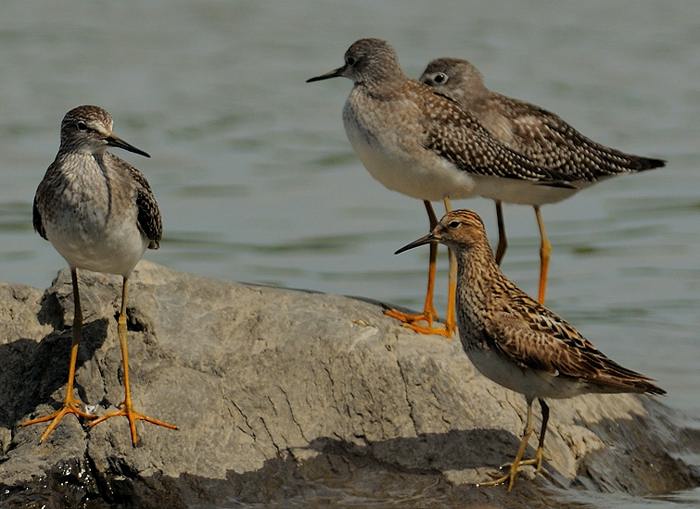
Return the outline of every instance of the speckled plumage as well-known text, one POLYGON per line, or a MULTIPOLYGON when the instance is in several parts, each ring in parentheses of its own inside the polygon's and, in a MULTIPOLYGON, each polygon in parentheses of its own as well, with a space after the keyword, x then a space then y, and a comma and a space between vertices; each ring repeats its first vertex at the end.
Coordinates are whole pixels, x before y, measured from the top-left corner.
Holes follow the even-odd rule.
MULTIPOLYGON (((145 248, 158 249, 162 234, 162 224, 159 208, 148 182, 140 171, 106 150, 107 143, 100 144, 95 138, 109 137, 112 127, 112 117, 104 110, 95 106, 81 106, 65 114, 61 129, 61 144, 56 157, 38 187, 33 204, 33 222, 35 230, 44 238, 50 241, 66 259, 71 267, 127 275, 141 257, 145 248), (84 130, 78 130, 78 123, 86 125, 84 130)), ((123 140, 113 137, 122 145, 123 140)))
POLYGON ((395 51, 387 42, 379 39, 361 39, 350 46, 345 55, 346 65, 330 73, 311 80, 342 76, 353 80, 354 86, 342 111, 346 132, 353 147, 372 176, 391 189, 419 199, 434 201, 446 198, 462 198, 478 194, 478 183, 472 176, 490 176, 526 181, 535 184, 560 182, 562 175, 555 171, 541 167, 503 144, 482 127, 474 116, 466 112, 454 101, 436 93, 433 89, 407 77, 400 68, 395 51))
POLYGON ((513 487, 520 465, 531 464, 539 471, 544 457, 543 447, 550 411, 545 398, 567 398, 588 393, 645 393, 661 395, 666 393, 645 376, 623 367, 607 357, 569 323, 527 295, 504 276, 494 258, 481 220, 476 213, 465 210, 456 210, 446 214, 429 234, 401 248, 397 253, 436 241, 447 245, 456 255, 458 267, 457 292, 457 320, 463 349, 478 371, 498 384, 524 395, 528 408, 523 437, 508 474, 485 483, 493 485, 508 482, 508 490, 513 487), (542 412, 542 424, 535 459, 522 461, 532 431, 532 404, 535 399, 539 401, 542 412))
POLYGON ((558 116, 538 106, 490 91, 484 84, 481 73, 468 61, 450 58, 441 58, 430 62, 421 76, 420 81, 432 87, 441 94, 455 101, 467 112, 475 117, 492 136, 515 151, 526 156, 539 165, 557 172, 569 183, 578 187, 612 176, 642 171, 664 166, 664 161, 625 153, 595 142, 583 135, 558 116))
MULTIPOLYGON (((663 395, 663 390, 652 384, 650 379, 623 367, 608 358, 569 323, 533 299, 506 278, 495 261, 481 220, 476 213, 465 210, 455 210, 445 215, 433 232, 434 237, 455 251, 458 263, 457 316, 461 340, 464 349, 471 358, 475 352, 490 351, 501 360, 511 365, 514 373, 521 370, 530 371, 546 382, 546 393, 538 392, 528 393, 525 387, 508 387, 531 397, 567 397, 588 392, 646 392, 663 395)), ((476 367, 481 371, 484 367, 475 362, 476 367)))
POLYGON ((499 239, 496 259, 499 264, 506 251, 507 243, 501 202, 533 205, 540 232, 540 273, 538 299, 544 303, 551 248, 539 206, 559 202, 600 181, 618 175, 634 173, 663 166, 665 161, 628 154, 595 142, 580 133, 556 115, 537 106, 490 91, 485 85, 481 73, 468 61, 450 58, 443 58, 430 62, 419 80, 431 87, 439 94, 457 103, 497 140, 539 166, 558 176, 554 182, 541 182, 537 185, 511 179, 495 179, 488 176, 480 177, 478 188, 480 195, 495 200, 499 227, 499 239))
POLYGON ((52 244, 70 266, 74 301, 73 333, 65 398, 61 407, 53 413, 24 421, 21 426, 50 422, 39 439, 45 441, 68 413, 89 420, 92 427, 114 417, 123 416, 128 418, 132 443, 135 447, 139 442, 136 425, 139 420, 170 429, 178 429, 174 425, 137 412, 132 401, 129 374, 127 327, 128 278, 147 248, 158 249, 162 234, 162 223, 158 205, 147 181, 140 171, 106 150, 110 145, 149 157, 147 153, 119 138, 112 131, 113 124, 110 114, 102 108, 87 105, 74 108, 65 115, 61 125, 61 143, 56 157, 38 187, 33 204, 33 222, 35 230, 52 244), (74 381, 82 328, 82 315, 77 269, 122 275, 121 305, 117 323, 117 328, 122 356, 122 377, 125 395, 117 410, 98 416, 86 411, 85 405, 74 395, 74 381))

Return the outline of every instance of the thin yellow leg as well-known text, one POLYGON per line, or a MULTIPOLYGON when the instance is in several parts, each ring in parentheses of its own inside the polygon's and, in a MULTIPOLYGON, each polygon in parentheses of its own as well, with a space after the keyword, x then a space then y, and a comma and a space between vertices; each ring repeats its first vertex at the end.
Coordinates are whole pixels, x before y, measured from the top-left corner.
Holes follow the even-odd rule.
MULTIPOLYGON (((436 242, 430 244, 430 255, 428 269, 428 279, 425 299, 422 313, 408 313, 394 309, 385 310, 385 314, 407 324, 410 326, 416 322, 423 321, 427 322, 429 328, 431 328, 433 321, 438 319, 437 313, 434 306, 434 286, 436 271, 436 266, 438 246, 436 242)), ((437 220, 432 206, 429 201, 423 201, 429 218, 430 232, 437 224, 437 220)))
POLYGON ((524 464, 530 464, 530 460, 526 460, 523 463, 522 459, 527 448, 529 439, 533 431, 532 422, 532 400, 527 400, 527 413, 525 429, 515 457, 513 461, 510 465, 509 473, 496 479, 478 484, 478 486, 496 486, 504 483, 508 480, 508 492, 512 491, 520 466, 524 464))
MULTIPOLYGON (((456 329, 456 300, 457 278, 457 262, 455 253, 451 250, 449 250, 449 266, 448 289, 446 321, 446 328, 449 336, 452 336, 456 329)), ((444 198, 445 213, 451 212, 452 208, 449 198, 444 198)))
POLYGON ((74 302, 74 318, 72 330, 72 342, 70 356, 68 380, 66 388, 66 394, 62 408, 51 414, 37 418, 22 422, 20 426, 27 426, 48 421, 51 421, 40 437, 40 443, 43 443, 59 424, 65 415, 71 414, 88 419, 94 419, 97 417, 82 410, 83 403, 74 397, 74 382, 79 345, 81 338, 82 320, 82 316, 78 284, 77 269, 71 267, 71 274, 74 302))
POLYGON ((118 332, 122 357, 125 392, 125 397, 118 410, 104 415, 90 423, 91 427, 95 426, 110 418, 118 416, 126 416, 129 421, 132 444, 135 448, 139 444, 139 439, 136 429, 136 421, 141 420, 170 429, 176 430, 177 426, 147 416, 134 411, 131 395, 129 376, 129 368, 126 319, 127 289, 127 279, 125 276, 123 280, 121 309, 118 321, 118 332))
POLYGON ((538 300, 540 304, 544 304, 547 284, 549 262, 550 260, 551 244, 547 236, 539 205, 534 207, 535 213, 539 229, 541 242, 540 251, 540 272, 539 281, 538 300))
MULTIPOLYGON (((541 398, 537 398, 540 404, 542 419, 538 443, 538 447, 536 450, 535 457, 530 459, 520 461, 519 466, 527 465, 535 465, 535 474, 540 473, 544 457, 544 441, 548 424, 549 416, 549 408, 545 401, 541 398)), ((502 469, 509 468, 512 464, 508 463, 499 467, 502 469)))
MULTIPOLYGON (((448 287, 448 296, 446 318, 444 327, 432 327, 431 325, 424 327, 414 323, 407 323, 406 326, 419 333, 424 334, 431 334, 443 336, 450 340, 456 328, 455 310, 456 294, 456 279, 457 271, 456 258, 450 250, 450 273, 448 287)), ((431 207, 428 213, 431 218, 431 232, 437 223, 437 220, 431 207)), ((445 198, 444 202, 447 213, 451 208, 449 198, 445 198)), ((425 202, 426 206, 428 210, 429 202, 425 202)), ((433 246, 431 242, 431 257, 433 246)), ((435 274, 433 268, 433 280, 435 274)))
POLYGON ((495 200, 499 237, 496 253, 496 262, 499 266, 505 254, 508 244, 505 230, 503 213, 502 206, 502 202, 499 200, 495 200))

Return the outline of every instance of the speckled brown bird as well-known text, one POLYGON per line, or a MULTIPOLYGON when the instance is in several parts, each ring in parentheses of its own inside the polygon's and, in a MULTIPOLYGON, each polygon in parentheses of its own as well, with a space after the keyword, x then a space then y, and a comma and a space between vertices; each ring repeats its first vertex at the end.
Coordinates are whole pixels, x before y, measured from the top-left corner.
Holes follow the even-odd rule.
POLYGON ((112 131, 113 123, 111 115, 101 107, 86 105, 73 108, 64 116, 61 126, 61 141, 57 155, 38 187, 33 204, 33 222, 35 230, 63 256, 71 270, 75 312, 66 395, 61 409, 51 414, 23 422, 23 426, 51 421, 39 440, 44 441, 68 413, 91 420, 92 427, 112 417, 125 416, 129 421, 132 444, 136 446, 139 440, 134 422, 141 420, 171 429, 178 429, 174 425, 137 413, 132 402, 129 375, 126 316, 128 277, 147 248, 158 249, 162 234, 162 223, 158 204, 145 177, 139 170, 107 151, 107 147, 117 147, 148 157, 147 153, 120 139, 112 131), (77 355, 81 336, 82 320, 77 269, 122 275, 123 280, 118 329, 121 350, 125 396, 119 410, 98 417, 83 410, 83 405, 73 394, 77 355))
POLYGON ((560 181, 546 185, 533 185, 526 181, 483 178, 479 186, 479 195, 495 200, 499 229, 499 240, 495 258, 500 265, 507 246, 501 202, 533 205, 541 237, 538 300, 544 302, 551 249, 540 210, 541 205, 558 202, 595 183, 614 176, 635 173, 664 166, 665 161, 628 154, 595 142, 583 135, 555 114, 534 105, 493 92, 487 88, 480 72, 469 61, 451 58, 442 58, 431 61, 421 76, 420 81, 432 87, 435 91, 458 104, 478 121, 493 137, 513 150, 527 157, 539 166, 550 169, 560 175, 560 181))
MULTIPOLYGON (((482 194, 479 186, 490 179, 526 182, 533 186, 559 182, 562 177, 558 173, 539 166, 525 156, 512 150, 499 141, 470 114, 466 112, 455 102, 438 93, 434 89, 407 77, 400 66, 395 50, 385 40, 371 38, 355 41, 346 52, 344 65, 326 74, 312 78, 308 82, 344 77, 353 81, 354 85, 343 109, 344 126, 351 145, 370 174, 387 188, 424 201, 432 228, 437 222, 430 202, 443 200, 446 208, 450 208, 449 200, 482 194)), ((416 331, 450 336, 455 328, 454 308, 455 266, 452 256, 448 297, 448 309, 444 328, 431 327, 435 314, 433 303, 433 286, 435 271, 436 247, 431 247, 426 296, 423 312, 416 315, 390 310, 388 314, 407 323, 416 331), (427 321, 428 327, 417 326, 418 321, 427 321)))
POLYGON ((422 245, 439 242, 448 246, 456 255, 458 268, 457 291, 457 320, 463 349, 478 371, 500 385, 524 395, 527 403, 527 412, 525 428, 517 453, 507 475, 481 484, 492 485, 508 482, 508 490, 512 490, 520 465, 533 464, 539 473, 543 461, 544 441, 550 412, 545 398, 561 399, 589 393, 645 393, 661 395, 666 392, 653 384, 650 378, 623 367, 607 357, 569 323, 527 295, 503 275, 492 253, 482 221, 476 213, 466 210, 456 210, 446 214, 429 234, 399 249, 397 254, 422 245), (532 430, 532 403, 537 398, 542 411, 542 423, 535 458, 522 461, 532 430))

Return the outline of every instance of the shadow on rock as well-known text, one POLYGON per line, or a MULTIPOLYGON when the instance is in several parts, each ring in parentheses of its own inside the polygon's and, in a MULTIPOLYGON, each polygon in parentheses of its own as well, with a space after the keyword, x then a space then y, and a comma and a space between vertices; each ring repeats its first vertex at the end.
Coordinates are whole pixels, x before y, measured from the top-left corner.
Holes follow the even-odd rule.
MULTIPOLYGON (((33 339, 22 338, 0 345, 0 359, 3 359, 3 368, 0 372, 0 426, 10 428, 17 424, 17 421, 40 405, 46 403, 53 404, 58 408, 59 402, 54 400, 53 393, 66 384, 72 335, 72 330, 69 328, 64 331, 51 333, 38 342, 33 339)), ((90 360, 107 338, 108 319, 98 319, 84 325, 77 361, 78 368, 90 360)), ((80 385, 75 384, 82 399, 85 397, 83 389, 80 385)))
MULTIPOLYGON (((555 495, 545 495, 536 483, 523 481, 517 485, 516 491, 509 495, 502 487, 482 489, 467 485, 453 486, 438 471, 427 468, 403 468, 377 458, 372 451, 375 446, 384 452, 399 447, 425 447, 465 439, 465 434, 475 438, 470 432, 450 432, 447 437, 434 436, 392 440, 366 446, 359 446, 328 438, 317 439, 307 448, 283 451, 279 457, 267 460, 260 469, 244 473, 228 472, 225 479, 212 479, 185 473, 176 478, 160 475, 141 477, 118 459, 111 461, 111 471, 98 473, 89 460, 63 463, 50 471, 45 478, 21 487, 0 488, 0 501, 9 509, 29 507, 28 502, 47 508, 59 507, 94 509, 109 507, 151 509, 167 507, 172 509, 197 508, 286 507, 356 507, 391 508, 439 507, 472 509, 521 508, 536 509, 543 508, 582 509, 591 506, 558 500, 555 495)), ((447 453, 445 463, 458 468, 468 468, 478 463, 478 459, 450 457, 449 450, 438 448, 436 454, 447 453)), ((484 435, 494 431, 484 430, 484 435)))

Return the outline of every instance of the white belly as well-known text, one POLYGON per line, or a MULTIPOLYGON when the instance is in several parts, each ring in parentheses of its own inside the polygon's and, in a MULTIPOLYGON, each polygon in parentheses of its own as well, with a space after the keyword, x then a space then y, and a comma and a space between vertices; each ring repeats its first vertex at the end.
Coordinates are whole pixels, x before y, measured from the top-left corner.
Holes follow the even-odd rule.
POLYGON ((437 201, 446 198, 466 198, 474 195, 474 182, 469 173, 462 171, 447 161, 427 152, 414 157, 402 150, 399 143, 391 143, 391 135, 384 136, 384 144, 374 137, 370 138, 353 120, 344 115, 346 133, 351 144, 364 166, 373 177, 389 189, 422 200, 437 201))
POLYGON ((547 372, 521 368, 493 351, 476 348, 470 348, 467 352, 469 358, 480 373, 502 386, 524 395, 529 399, 542 398, 567 398, 590 392, 598 392, 595 388, 569 378, 559 377, 547 372))
POLYGON ((558 202, 572 195, 591 184, 583 183, 575 188, 567 188, 553 187, 537 184, 529 181, 496 177, 474 175, 475 191, 478 195, 507 203, 529 205, 541 205, 558 202))
POLYGON ((139 230, 135 220, 121 222, 111 221, 108 228, 96 229, 92 228, 86 229, 78 228, 48 222, 45 227, 48 239, 71 267, 94 271, 128 276, 143 255, 148 243, 139 230))

